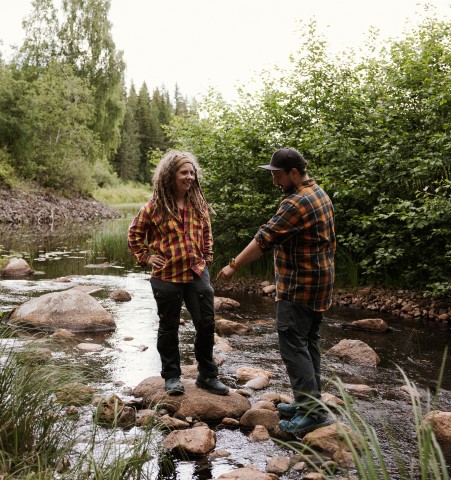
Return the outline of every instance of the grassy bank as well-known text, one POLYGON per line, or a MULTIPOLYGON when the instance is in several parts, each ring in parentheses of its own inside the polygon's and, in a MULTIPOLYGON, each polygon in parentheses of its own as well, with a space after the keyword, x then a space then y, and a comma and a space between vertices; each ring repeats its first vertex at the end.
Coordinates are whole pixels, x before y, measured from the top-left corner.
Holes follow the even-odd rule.
POLYGON ((127 205, 142 204, 148 200, 151 192, 150 186, 134 182, 119 182, 118 184, 96 189, 93 195, 96 200, 100 202, 119 209, 123 209, 119 207, 126 207, 127 205))

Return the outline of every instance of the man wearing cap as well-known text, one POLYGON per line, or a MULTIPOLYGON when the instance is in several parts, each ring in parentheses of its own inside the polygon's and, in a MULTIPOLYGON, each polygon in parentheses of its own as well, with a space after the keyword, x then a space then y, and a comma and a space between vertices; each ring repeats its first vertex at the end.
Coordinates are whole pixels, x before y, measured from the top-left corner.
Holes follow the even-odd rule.
POLYGON ((259 166, 272 172, 273 184, 280 187, 285 196, 276 213, 267 223, 261 226, 254 238, 219 274, 218 278, 228 279, 241 267, 261 257, 265 253, 273 249, 276 284, 276 321, 281 356, 286 366, 294 397, 294 403, 280 403, 277 408, 283 419, 279 423, 281 430, 296 434, 303 434, 330 423, 325 411, 316 400, 321 398, 319 333, 324 311, 330 307, 334 278, 334 256, 336 247, 333 204, 325 191, 317 185, 314 179, 309 177, 306 170, 307 162, 299 152, 290 148, 281 148, 274 153, 269 165, 259 166))

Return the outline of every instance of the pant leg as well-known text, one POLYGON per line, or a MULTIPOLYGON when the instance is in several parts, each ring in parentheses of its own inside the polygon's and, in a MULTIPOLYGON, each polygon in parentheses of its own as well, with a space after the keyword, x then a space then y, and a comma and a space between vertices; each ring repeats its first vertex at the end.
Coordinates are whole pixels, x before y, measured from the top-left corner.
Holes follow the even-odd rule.
POLYGON ((160 355, 162 365, 161 376, 165 379, 177 377, 181 376, 180 362, 179 341, 179 337, 178 333, 180 324, 180 317, 182 302, 182 284, 163 281, 152 277, 150 281, 157 306, 159 319, 159 324, 157 336, 157 349, 160 355))
POLYGON ((295 401, 305 405, 305 409, 309 410, 315 403, 311 397, 319 399, 321 394, 320 368, 319 331, 323 313, 311 310, 295 302, 281 301, 277 302, 277 311, 276 320, 278 332, 280 353, 286 366, 295 401))
POLYGON ((218 373, 218 369, 213 360, 214 334, 215 332, 214 291, 210 283, 210 279, 208 269, 205 269, 201 277, 196 279, 192 282, 183 285, 183 296, 186 307, 191 315, 196 332, 194 344, 195 356, 198 363, 198 370, 200 375, 204 377, 215 377, 218 373))

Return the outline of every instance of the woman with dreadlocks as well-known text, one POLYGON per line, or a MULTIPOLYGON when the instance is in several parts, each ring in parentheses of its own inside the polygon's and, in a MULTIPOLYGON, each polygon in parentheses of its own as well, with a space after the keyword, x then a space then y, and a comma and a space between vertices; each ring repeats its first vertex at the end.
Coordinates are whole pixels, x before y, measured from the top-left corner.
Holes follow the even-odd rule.
POLYGON ((213 241, 209 213, 209 207, 201 189, 198 178, 200 169, 195 157, 189 152, 170 151, 160 161, 153 175, 153 192, 150 200, 140 210, 130 225, 128 232, 128 248, 141 266, 149 266, 152 270, 150 282, 157 305, 159 320, 157 346, 162 365, 161 375, 165 381, 165 390, 172 395, 184 393, 184 387, 180 379, 181 374, 179 346, 179 331, 181 307, 183 300, 192 318, 196 332, 194 344, 195 356, 198 363, 198 374, 195 386, 206 389, 215 394, 226 395, 230 389, 218 379, 218 368, 213 359, 214 333, 215 329, 214 312, 214 291, 210 284, 208 268, 213 258, 213 241))

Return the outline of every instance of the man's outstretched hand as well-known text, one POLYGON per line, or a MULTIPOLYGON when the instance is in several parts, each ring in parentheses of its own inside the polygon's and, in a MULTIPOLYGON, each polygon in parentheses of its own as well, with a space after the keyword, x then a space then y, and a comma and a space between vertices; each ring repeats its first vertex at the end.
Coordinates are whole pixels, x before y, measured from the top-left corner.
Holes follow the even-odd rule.
POLYGON ((223 268, 219 273, 216 278, 217 280, 219 279, 223 279, 228 280, 232 277, 235 272, 235 269, 234 269, 228 265, 224 267, 223 268))

